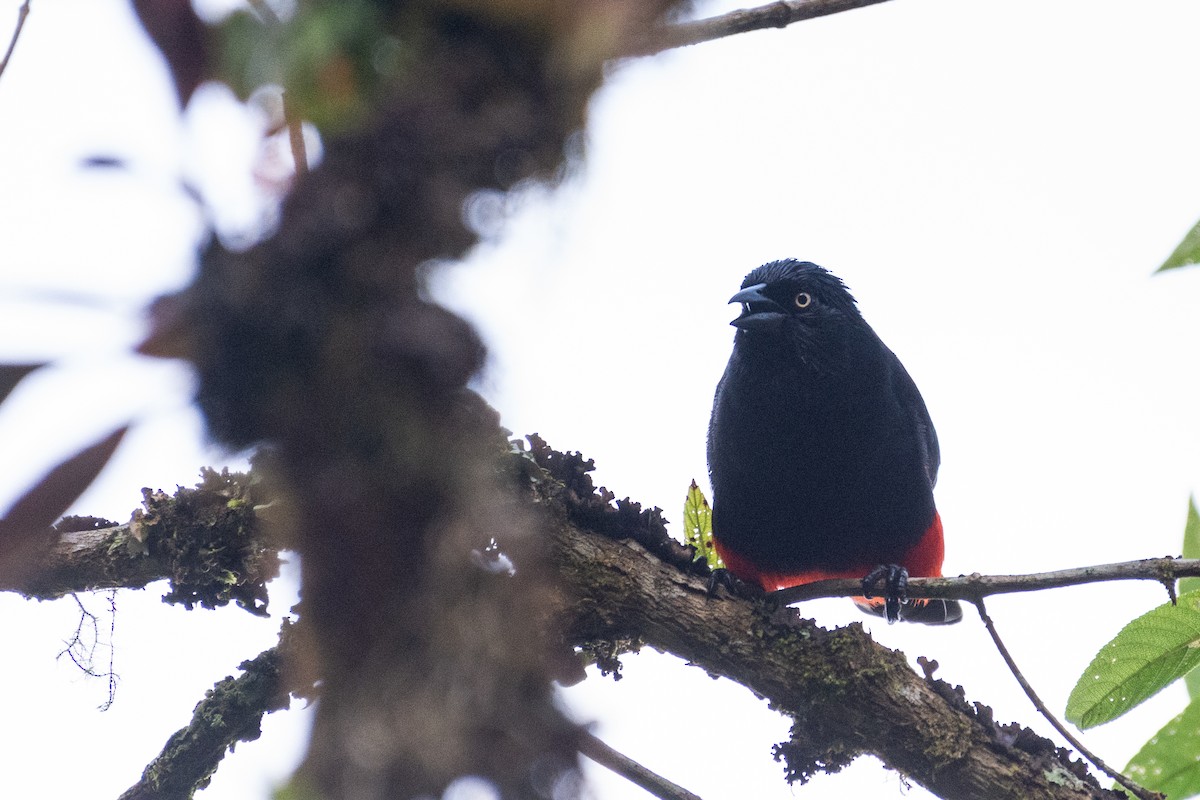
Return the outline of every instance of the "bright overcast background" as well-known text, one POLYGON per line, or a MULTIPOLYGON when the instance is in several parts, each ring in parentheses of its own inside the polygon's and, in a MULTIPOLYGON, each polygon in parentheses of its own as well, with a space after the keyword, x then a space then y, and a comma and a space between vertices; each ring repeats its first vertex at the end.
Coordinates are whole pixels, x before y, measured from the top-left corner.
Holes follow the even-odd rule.
MULTIPOLYGON (((555 446, 595 457, 600 483, 678 518, 688 481, 705 479, 704 438, 713 389, 732 343, 730 296, 751 267, 784 256, 816 261, 845 278, 869 321, 904 362, 924 394, 941 438, 943 465, 936 497, 947 529, 947 574, 1028 572, 1178 553, 1189 492, 1200 486, 1197 329, 1200 269, 1150 276, 1200 214, 1200 104, 1195 102, 1200 4, 1187 0, 1129 3, 1102 0, 900 0, 618 66, 593 102, 583 169, 562 188, 516 199, 468 263, 438 275, 435 296, 479 324, 493 352, 480 386, 516 433, 539 432, 555 446)), ((251 175, 258 158, 254 115, 213 86, 200 92, 181 122, 165 70, 123 1, 37 0, 0 89, 0 360, 56 359, 0 408, 0 507, 9 503, 43 470, 130 417, 138 423, 106 473, 73 510, 127 520, 142 488, 193 484, 201 465, 242 462, 206 447, 185 369, 127 355, 140 332, 140 306, 189 280, 200 219, 179 181, 200 185, 228 239, 256 230, 263 205, 251 175), (127 169, 84 169, 85 158, 117 157, 127 169)), ((36 603, 0 596, 0 796, 114 798, 130 785, 211 685, 271 643, 294 590, 279 586, 268 622, 234 609, 189 612, 160 604, 161 586, 116 596, 116 704, 101 713, 108 687, 56 656, 79 621, 76 602, 36 603)), ((787 723, 740 687, 650 651, 627 657, 621 683, 594 675, 564 697, 609 743, 706 798, 926 797, 866 758, 843 774, 789 789, 769 748, 786 737, 787 723)), ((1124 622, 1166 599, 1161 587, 1111 584, 995 599, 988 606, 1034 687, 1060 713, 1077 674, 1124 622)), ((1046 731, 968 608, 964 623, 944 630, 864 621, 884 644, 940 661, 939 675, 1008 719, 1046 731)), ((209 800, 261 799, 290 772, 304 747, 305 711, 269 716, 262 741, 241 745, 199 797, 209 800)), ((1083 737, 1103 757, 1120 766, 1185 702, 1177 686, 1126 717, 1083 737)), ((828 626, 860 619, 846 601, 826 601, 801 608, 828 626)), ((604 799, 644 796, 618 778, 589 769, 594 796, 604 799)), ((83 597, 109 642, 107 598, 83 597)), ((6 43, 19 1, 0 0, 0 40, 6 43)), ((700 3, 701 16, 738 8, 737 4, 700 3)))

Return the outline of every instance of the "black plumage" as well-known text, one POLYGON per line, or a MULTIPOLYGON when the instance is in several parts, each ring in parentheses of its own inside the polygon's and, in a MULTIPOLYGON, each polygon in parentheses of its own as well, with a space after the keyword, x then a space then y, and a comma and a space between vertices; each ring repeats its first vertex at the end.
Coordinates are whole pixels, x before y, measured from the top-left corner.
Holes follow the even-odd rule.
MULTIPOLYGON (((904 367, 865 321, 841 279, 813 263, 785 260, 768 263, 751 272, 730 302, 742 302, 732 354, 716 392, 708 439, 708 460, 713 493, 714 537, 730 571, 769 590, 827 577, 862 577, 879 565, 899 565, 915 575, 940 575, 942 556, 941 526, 932 496, 940 459, 937 437, 923 399, 904 367)), ((907 619, 938 611, 923 604, 904 609, 907 619)), ((957 604, 938 604, 948 614, 958 613, 957 604)))

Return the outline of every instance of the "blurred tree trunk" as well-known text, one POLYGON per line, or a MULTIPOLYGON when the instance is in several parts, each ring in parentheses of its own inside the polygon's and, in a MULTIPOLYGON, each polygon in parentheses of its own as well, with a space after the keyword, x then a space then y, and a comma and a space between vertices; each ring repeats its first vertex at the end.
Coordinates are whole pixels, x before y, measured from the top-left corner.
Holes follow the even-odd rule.
MULTIPOLYGON (((266 469, 293 513, 274 530, 278 542, 302 555, 302 622, 290 667, 302 681, 321 680, 321 702, 297 789, 323 797, 374 798, 434 796, 459 775, 481 775, 507 797, 570 797, 576 784, 576 731, 552 703, 546 632, 550 583, 539 526, 502 487, 497 458, 507 447, 494 414, 464 388, 483 360, 483 345, 467 323, 422 299, 422 266, 432 259, 460 257, 476 240, 463 221, 464 202, 477 190, 505 190, 520 180, 552 178, 563 160, 565 140, 583 126, 586 104, 616 43, 658 19, 662 3, 523 1, 301 6, 291 26, 323 12, 341 16, 347 26, 364 25, 344 41, 372 43, 386 35, 403 52, 397 76, 379 85, 352 47, 317 68, 316 86, 287 87, 308 115, 318 117, 335 106, 356 121, 327 138, 323 164, 295 183, 274 236, 245 252, 232 252, 214 241, 204 250, 196 283, 160 306, 155 341, 169 340, 196 365, 200 379, 198 399, 213 434, 230 445, 268 444, 266 469), (512 580, 473 566, 494 539, 519 566, 512 580), (340 75, 322 95, 319 81, 340 75)), ((167 54, 172 65, 193 65, 196 60, 167 54)))

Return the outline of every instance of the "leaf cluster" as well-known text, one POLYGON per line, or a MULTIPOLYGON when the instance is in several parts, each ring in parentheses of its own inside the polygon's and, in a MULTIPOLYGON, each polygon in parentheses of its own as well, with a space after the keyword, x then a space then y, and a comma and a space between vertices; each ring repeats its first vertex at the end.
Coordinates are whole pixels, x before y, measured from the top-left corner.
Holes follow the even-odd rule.
MULTIPOLYGON (((1123 772, 1141 785, 1175 800, 1200 795, 1200 675, 1195 668, 1200 665, 1200 578, 1186 578, 1179 581, 1183 593, 1175 602, 1163 604, 1128 623, 1115 637, 1098 652, 1079 679, 1069 697, 1066 712, 1067 719, 1084 729, 1115 720, 1181 678, 1186 678, 1190 701, 1186 708, 1146 742, 1123 772)), ((1200 517, 1193 498, 1189 503, 1183 551, 1186 558, 1200 557, 1200 517)))

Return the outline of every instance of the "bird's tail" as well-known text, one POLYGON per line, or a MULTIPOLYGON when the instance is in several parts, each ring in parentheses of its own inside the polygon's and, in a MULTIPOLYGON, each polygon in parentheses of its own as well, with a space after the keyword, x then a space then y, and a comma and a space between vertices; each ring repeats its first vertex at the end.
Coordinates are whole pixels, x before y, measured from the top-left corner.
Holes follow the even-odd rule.
MULTIPOLYGON (((900 605, 900 620, 932 625, 945 625, 959 622, 963 617, 962 607, 958 601, 941 599, 914 599, 900 605)), ((886 617, 884 598, 873 598, 869 600, 862 598, 855 598, 855 603, 861 611, 877 616, 886 617)))

